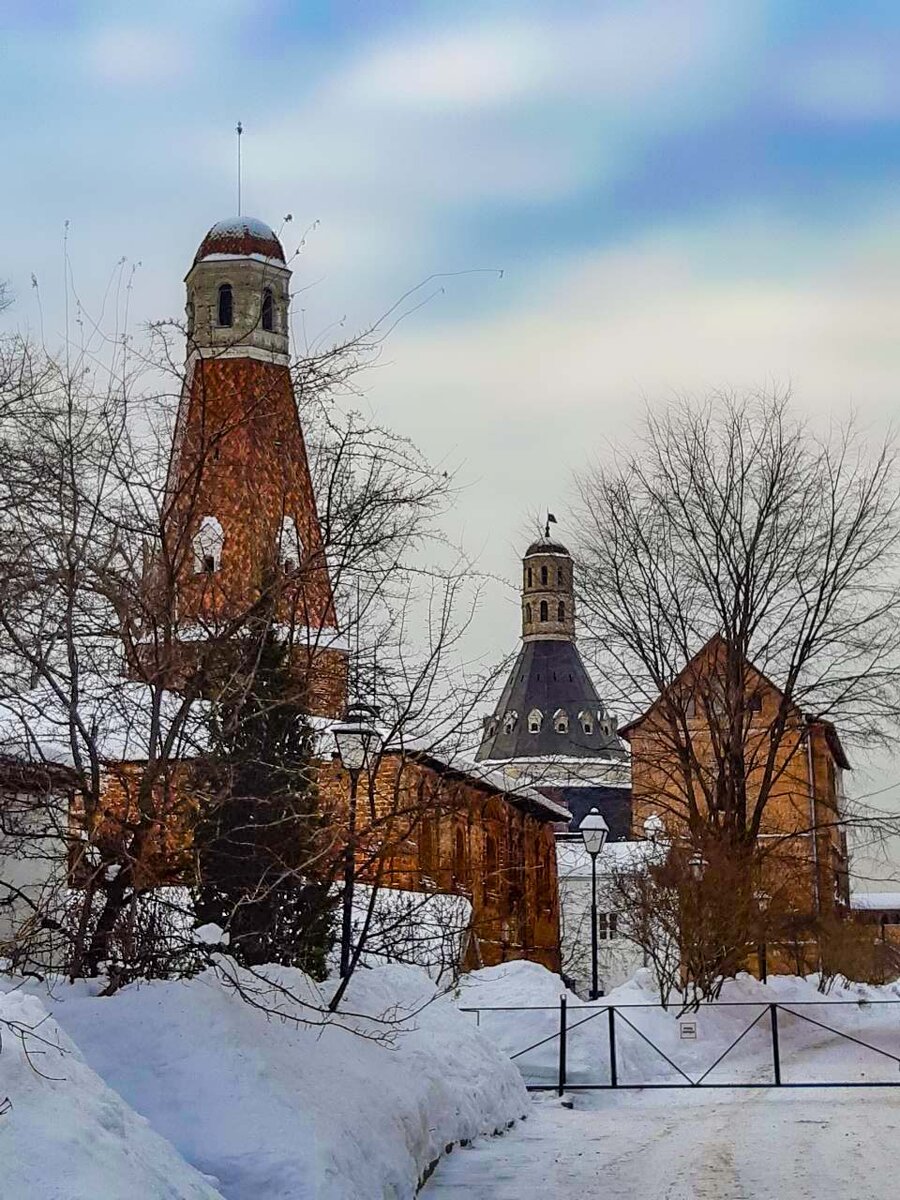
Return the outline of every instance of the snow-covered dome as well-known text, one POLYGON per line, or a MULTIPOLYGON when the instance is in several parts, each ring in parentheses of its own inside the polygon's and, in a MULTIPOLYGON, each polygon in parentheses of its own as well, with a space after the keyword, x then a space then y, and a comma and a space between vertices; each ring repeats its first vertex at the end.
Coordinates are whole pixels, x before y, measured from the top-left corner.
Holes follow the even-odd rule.
POLYGON ((244 255, 258 254, 285 263, 284 251, 276 234, 268 225, 258 219, 247 217, 234 217, 216 223, 207 233, 200 246, 194 261, 199 261, 217 254, 244 255))

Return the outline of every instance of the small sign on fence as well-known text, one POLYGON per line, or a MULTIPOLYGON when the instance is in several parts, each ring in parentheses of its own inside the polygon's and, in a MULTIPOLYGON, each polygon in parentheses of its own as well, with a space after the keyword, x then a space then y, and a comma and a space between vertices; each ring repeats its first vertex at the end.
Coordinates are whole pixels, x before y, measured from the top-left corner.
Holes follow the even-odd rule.
POLYGON ((681 1040, 697 1040, 697 1022, 693 1020, 688 1021, 682 1021, 679 1023, 680 1035, 681 1040))

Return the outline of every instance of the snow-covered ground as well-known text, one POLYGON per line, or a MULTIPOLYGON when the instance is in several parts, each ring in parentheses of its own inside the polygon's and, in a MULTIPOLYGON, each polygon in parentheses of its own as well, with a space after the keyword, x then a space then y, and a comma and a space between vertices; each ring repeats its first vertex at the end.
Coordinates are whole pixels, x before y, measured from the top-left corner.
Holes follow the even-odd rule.
POLYGON ((760 1091, 605 1093, 578 1094, 570 1111, 549 1095, 536 1099, 529 1119, 501 1138, 483 1140, 446 1157, 422 1192, 423 1200, 544 1200, 550 1197, 605 1200, 890 1200, 896 1193, 900 1151, 900 1090, 809 1090, 785 1092, 767 1089, 760 1091))
POLYGON ((449 1144, 504 1128, 530 1106, 519 1073, 417 967, 388 966, 356 973, 341 1008, 350 1015, 322 1027, 319 1012, 332 984, 319 988, 298 971, 268 967, 266 976, 291 988, 293 1001, 243 972, 239 978, 257 1003, 246 1003, 210 971, 190 981, 135 984, 110 997, 97 997, 90 986, 57 984, 49 995, 43 985, 0 983, 0 1019, 37 1029, 25 1042, 37 1071, 31 1069, 22 1044, 0 1025, 0 1100, 9 1095, 12 1107, 0 1120, 0 1197, 4 1200, 209 1200, 411 1200, 424 1172, 449 1144))
MULTIPOLYGON (((549 1196, 629 1200, 879 1200, 894 1196, 900 1159, 900 1088, 788 1090, 765 1086, 758 1090, 706 1089, 569 1092, 565 1108, 552 1092, 536 1095, 529 1119, 501 1138, 482 1140, 445 1158, 422 1194, 432 1200, 545 1200, 549 1196)), ((884 1080, 900 1082, 898 1063, 788 1013, 802 1013, 900 1057, 900 1005, 875 1003, 900 999, 900 989, 851 985, 821 997, 810 981, 776 977, 768 988, 745 976, 727 985, 723 997, 738 1006, 702 1010, 688 1019, 697 1021, 697 1041, 681 1039, 679 1015, 641 1007, 655 999, 646 977, 640 977, 606 998, 629 1009, 625 1015, 695 1079, 771 1001, 781 1004, 784 1078, 884 1080), (823 1008, 828 1000, 844 1003, 823 1008)), ((465 983, 460 1004, 494 1006, 546 1003, 548 1011, 481 1013, 481 1029, 513 1053, 558 1025, 559 980, 531 964, 521 964, 479 972, 465 983)), ((608 1078, 607 1027, 594 1019, 570 1036, 570 1082, 604 1081, 608 1078)), ((765 1081, 771 1078, 771 1043, 762 1020, 723 1062, 715 1078, 765 1081)), ((625 1025, 620 1053, 622 1076, 671 1083, 675 1073, 648 1044, 625 1025)), ((551 1077, 557 1062, 555 1042, 518 1060, 528 1076, 551 1077)), ((573 1026, 592 1010, 570 996, 570 1019, 573 1026)))

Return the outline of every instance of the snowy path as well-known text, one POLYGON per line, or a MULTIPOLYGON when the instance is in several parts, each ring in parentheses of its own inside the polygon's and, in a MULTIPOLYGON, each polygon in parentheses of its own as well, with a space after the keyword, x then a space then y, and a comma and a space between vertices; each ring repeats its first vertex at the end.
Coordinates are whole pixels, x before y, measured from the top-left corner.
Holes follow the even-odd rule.
POLYGON ((886 1200, 896 1194, 900 1165, 900 1088, 896 1089, 833 1089, 736 1091, 575 1094, 573 1110, 561 1107, 556 1097, 536 1096, 530 1117, 501 1138, 481 1140, 472 1147, 457 1150, 442 1163, 421 1195, 429 1200, 566 1200, 633 1200, 855 1200, 886 1200))

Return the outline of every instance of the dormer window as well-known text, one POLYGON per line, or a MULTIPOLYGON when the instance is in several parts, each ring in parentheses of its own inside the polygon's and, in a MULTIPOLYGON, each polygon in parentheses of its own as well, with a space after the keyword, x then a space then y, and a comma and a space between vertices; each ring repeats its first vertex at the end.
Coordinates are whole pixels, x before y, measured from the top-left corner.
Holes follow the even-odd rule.
POLYGON ((554 728, 557 733, 562 734, 567 734, 569 729, 569 721, 568 714, 563 709, 558 709, 554 714, 553 718, 554 728))
POLYGON ((548 605, 547 601, 543 600, 540 603, 540 621, 544 622, 548 621, 548 605))
POLYGON ((232 286, 227 283, 220 285, 218 292, 218 306, 217 317, 219 326, 230 327, 233 325, 233 299, 232 286))
POLYGON ((540 732, 543 718, 540 710, 534 709, 528 714, 528 725, 529 733, 536 734, 540 732))
POLYGON ((271 287, 266 287, 263 292, 261 311, 261 320, 262 330, 270 332, 274 330, 274 306, 273 293, 271 287))
POLYGON ((518 716, 515 711, 511 711, 504 715, 503 724, 503 733, 507 735, 511 734, 514 730, 517 722, 518 716))
POLYGON ((290 517, 284 517, 281 523, 278 546, 279 562, 282 571, 286 574, 293 574, 298 570, 303 556, 303 544, 298 533, 294 520, 290 517))
POLYGON ((591 735, 594 729, 594 723, 592 715, 589 711, 583 710, 578 715, 578 719, 584 734, 591 735))
POLYGON ((192 547, 194 558, 194 574, 212 574, 221 568, 221 559, 224 542, 224 531, 219 521, 214 516, 208 515, 202 518, 198 529, 192 540, 192 547))

